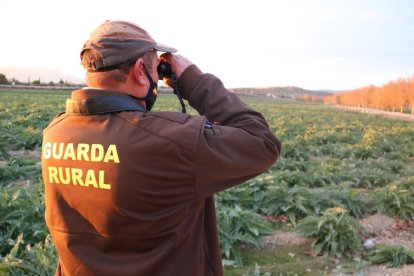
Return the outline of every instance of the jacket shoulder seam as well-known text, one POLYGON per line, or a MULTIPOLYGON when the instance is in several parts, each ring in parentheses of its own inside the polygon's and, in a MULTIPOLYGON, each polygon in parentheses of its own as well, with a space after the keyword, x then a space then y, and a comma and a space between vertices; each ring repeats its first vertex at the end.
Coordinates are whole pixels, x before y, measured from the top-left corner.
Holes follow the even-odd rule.
POLYGON ((55 118, 44 130, 44 132, 48 130, 48 129, 52 127, 63 120, 64 119, 70 115, 71 114, 64 113, 66 114, 61 113, 59 114, 55 117, 55 118))
POLYGON ((172 140, 167 137, 159 135, 146 128, 141 126, 126 118, 119 114, 113 114, 128 123, 149 133, 155 136, 168 141, 172 143, 178 147, 183 149, 188 150, 194 155, 195 154, 195 150, 188 148, 190 147, 185 147, 179 144, 172 140))

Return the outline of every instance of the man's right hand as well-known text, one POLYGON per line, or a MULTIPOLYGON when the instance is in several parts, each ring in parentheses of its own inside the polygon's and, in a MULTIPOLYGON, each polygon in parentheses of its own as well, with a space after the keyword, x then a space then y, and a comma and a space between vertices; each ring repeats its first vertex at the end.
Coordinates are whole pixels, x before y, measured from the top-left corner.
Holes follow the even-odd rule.
MULTIPOLYGON (((170 53, 165 53, 160 56, 160 60, 168 62, 170 65, 173 73, 179 78, 184 71, 191 65, 194 64, 188 59, 180 55, 174 55, 170 53)), ((172 84, 170 79, 164 78, 163 80, 165 84, 166 84, 172 88, 172 84)))

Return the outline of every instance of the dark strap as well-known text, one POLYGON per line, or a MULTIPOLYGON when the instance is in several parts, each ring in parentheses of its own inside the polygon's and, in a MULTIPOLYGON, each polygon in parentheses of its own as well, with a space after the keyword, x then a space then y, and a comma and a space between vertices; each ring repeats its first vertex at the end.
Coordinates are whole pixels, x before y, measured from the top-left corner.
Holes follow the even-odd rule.
POLYGON ((135 100, 130 97, 126 96, 106 96, 102 97, 91 98, 82 100, 77 100, 67 99, 66 104, 66 113, 71 114, 87 115, 91 115, 109 113, 125 111, 137 111, 144 112, 146 111, 144 107, 138 104, 135 100))
POLYGON ((186 107, 183 100, 178 83, 178 79, 176 75, 174 74, 172 74, 171 77, 173 83, 174 89, 174 94, 176 94, 180 102, 182 109, 182 113, 186 113, 186 107))

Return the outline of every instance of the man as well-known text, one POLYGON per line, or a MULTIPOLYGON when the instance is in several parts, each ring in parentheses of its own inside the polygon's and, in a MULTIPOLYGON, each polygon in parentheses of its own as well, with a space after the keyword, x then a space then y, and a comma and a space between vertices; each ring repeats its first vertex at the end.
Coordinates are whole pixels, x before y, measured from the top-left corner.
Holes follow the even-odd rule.
POLYGON ((46 222, 53 238, 59 257, 56 275, 223 275, 213 194, 241 183, 261 173, 274 163, 280 154, 280 143, 275 137, 261 114, 244 105, 233 93, 228 92, 215 76, 203 73, 185 57, 171 54, 175 49, 158 44, 146 31, 131 23, 119 21, 106 21, 91 33, 81 52, 81 61, 87 72, 87 88, 74 91, 66 104, 66 111, 56 117, 44 131, 42 161, 46 201, 46 222), (150 112, 156 98, 158 51, 166 52, 160 58, 169 63, 178 80, 182 95, 202 116, 192 116, 178 112, 150 112))

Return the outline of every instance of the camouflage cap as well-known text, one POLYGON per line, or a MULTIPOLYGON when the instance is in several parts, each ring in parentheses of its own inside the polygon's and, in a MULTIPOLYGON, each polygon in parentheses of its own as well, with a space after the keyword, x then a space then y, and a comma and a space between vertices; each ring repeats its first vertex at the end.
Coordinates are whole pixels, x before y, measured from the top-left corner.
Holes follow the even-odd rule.
POLYGON ((157 43, 149 34, 149 33, 135 24, 123 21, 111 21, 107 20, 96 28, 90 35, 89 39, 84 44, 80 54, 81 60, 85 51, 92 50, 96 52, 98 57, 96 60, 91 60, 88 64, 82 63, 85 68, 89 71, 105 71, 114 69, 116 66, 139 57, 141 56, 151 49, 164 52, 174 52, 178 51, 174 48, 157 43))

